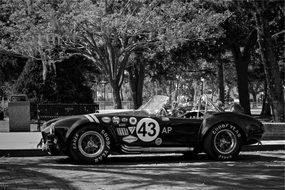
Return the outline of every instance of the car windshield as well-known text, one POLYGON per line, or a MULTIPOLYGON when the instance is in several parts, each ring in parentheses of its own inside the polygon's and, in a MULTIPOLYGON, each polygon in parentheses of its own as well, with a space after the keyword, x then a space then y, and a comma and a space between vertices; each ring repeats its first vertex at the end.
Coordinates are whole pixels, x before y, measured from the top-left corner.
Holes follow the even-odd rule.
POLYGON ((139 108, 138 107, 138 111, 145 111, 149 114, 157 114, 164 105, 168 102, 169 98, 168 96, 160 95, 156 95, 152 97, 149 101, 144 104, 139 108))

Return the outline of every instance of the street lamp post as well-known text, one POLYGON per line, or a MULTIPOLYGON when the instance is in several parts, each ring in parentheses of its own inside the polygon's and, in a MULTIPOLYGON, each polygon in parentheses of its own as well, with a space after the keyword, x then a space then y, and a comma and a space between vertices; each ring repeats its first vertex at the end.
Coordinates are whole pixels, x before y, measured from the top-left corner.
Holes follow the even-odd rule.
POLYGON ((201 86, 201 95, 204 94, 204 83, 205 79, 203 78, 201 78, 201 83, 202 81, 201 86))
POLYGON ((104 101, 106 101, 106 83, 105 82, 103 83, 104 87, 103 91, 104 101))

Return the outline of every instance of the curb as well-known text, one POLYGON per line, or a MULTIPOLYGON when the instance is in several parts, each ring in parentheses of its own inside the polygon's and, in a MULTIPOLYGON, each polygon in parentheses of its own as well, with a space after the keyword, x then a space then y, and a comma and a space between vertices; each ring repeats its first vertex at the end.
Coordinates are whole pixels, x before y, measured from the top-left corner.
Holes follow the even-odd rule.
POLYGON ((15 149, 11 150, 7 149, 8 150, 0 150, 0 158, 3 157, 35 157, 48 156, 50 155, 46 152, 39 149, 15 149))
POLYGON ((281 150, 285 150, 285 145, 283 144, 268 144, 264 145, 249 145, 243 146, 241 151, 246 151, 244 152, 249 151, 272 151, 281 150))

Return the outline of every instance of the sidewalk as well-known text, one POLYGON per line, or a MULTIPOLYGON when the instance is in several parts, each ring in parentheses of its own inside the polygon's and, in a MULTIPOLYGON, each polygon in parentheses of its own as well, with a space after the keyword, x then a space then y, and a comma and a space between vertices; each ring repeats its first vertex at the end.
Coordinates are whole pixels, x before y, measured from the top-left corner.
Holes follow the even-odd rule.
POLYGON ((47 152, 43 151, 40 147, 36 147, 40 141, 41 137, 41 133, 39 132, 13 132, 9 133, 5 132, 1 132, 0 135, 0 157, 6 156, 11 157, 17 157, 19 156, 24 157, 43 156, 48 155, 47 152))

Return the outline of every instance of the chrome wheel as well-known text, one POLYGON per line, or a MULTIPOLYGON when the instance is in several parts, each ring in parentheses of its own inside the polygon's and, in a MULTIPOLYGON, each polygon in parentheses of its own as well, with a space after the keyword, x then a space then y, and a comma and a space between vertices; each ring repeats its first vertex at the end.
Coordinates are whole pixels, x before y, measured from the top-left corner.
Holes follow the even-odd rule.
POLYGON ((81 154, 89 158, 93 158, 96 157, 102 153, 104 149, 105 143, 103 136, 99 133, 95 131, 87 131, 81 135, 78 141, 78 147, 81 154))
POLYGON ((232 131, 228 129, 225 129, 221 130, 215 135, 214 140, 214 145, 217 151, 222 154, 228 154, 232 152, 236 148, 237 144, 237 140, 236 136, 233 131, 232 131))

